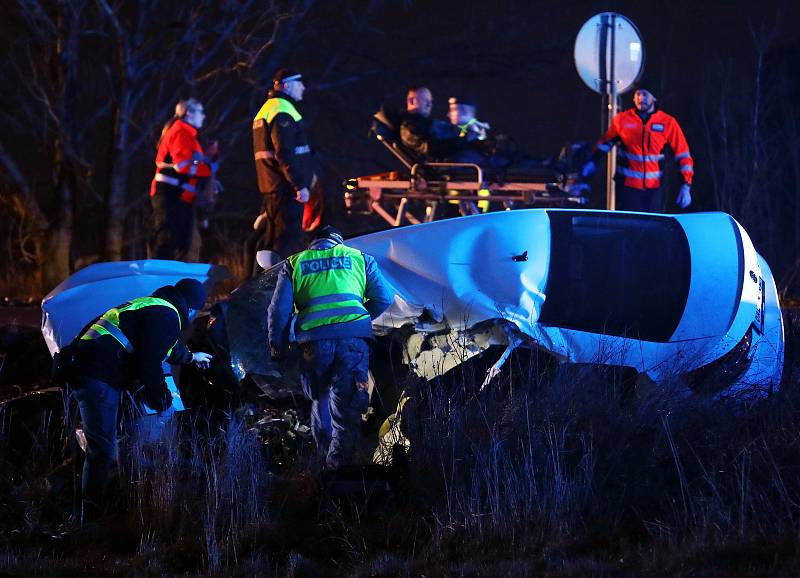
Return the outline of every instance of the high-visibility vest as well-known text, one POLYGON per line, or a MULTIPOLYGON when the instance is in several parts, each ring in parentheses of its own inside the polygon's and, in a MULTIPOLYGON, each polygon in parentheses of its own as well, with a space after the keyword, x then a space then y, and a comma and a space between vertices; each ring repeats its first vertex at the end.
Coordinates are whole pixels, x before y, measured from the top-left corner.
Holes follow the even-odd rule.
MULTIPOLYGON (((266 161, 274 159, 274 150, 272 150, 272 142, 268 135, 269 125, 278 113, 284 113, 289 114, 296 123, 302 121, 302 116, 291 102, 281 98, 269 98, 262 106, 254 118, 252 128, 253 133, 254 155, 255 160, 262 160, 266 161)), ((295 155, 309 154, 311 150, 307 143, 296 147, 293 151, 295 155)))
MULTIPOLYGON (((119 319, 121 313, 140 309, 151 306, 165 306, 173 310, 178 317, 179 333, 181 328, 181 320, 180 315, 176 307, 168 301, 157 297, 140 297, 132 300, 118 307, 110 309, 97 320, 90 327, 81 337, 82 341, 97 339, 103 335, 109 335, 116 339, 128 353, 132 353, 134 349, 128 338, 124 334, 120 328, 119 319)), ((177 339, 174 344, 170 347, 165 358, 169 357, 178 342, 177 339)))
POLYGON ((254 118, 254 128, 256 121, 263 119, 267 124, 271 123, 275 116, 280 113, 285 113, 290 115, 296 123, 302 120, 302 116, 297 110, 293 104, 287 100, 280 98, 269 98, 262 106, 254 118))
POLYGON ((292 279, 295 308, 297 312, 297 325, 301 331, 307 331, 321 326, 358 320, 370 316, 363 304, 363 298, 366 285, 365 259, 363 254, 358 250, 339 244, 328 249, 317 250, 311 249, 292 255, 288 259, 293 269, 292 279))

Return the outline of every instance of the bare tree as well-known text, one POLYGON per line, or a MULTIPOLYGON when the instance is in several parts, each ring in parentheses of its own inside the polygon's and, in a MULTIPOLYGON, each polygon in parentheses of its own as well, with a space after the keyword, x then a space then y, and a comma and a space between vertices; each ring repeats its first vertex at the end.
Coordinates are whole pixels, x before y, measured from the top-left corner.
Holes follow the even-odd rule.
POLYGON ((2 70, 12 73, 18 90, 6 95, 7 104, 0 112, 0 124, 8 128, 0 134, 0 165, 4 179, 3 202, 20 217, 23 236, 34 249, 25 254, 44 272, 44 287, 51 287, 69 274, 75 204, 80 205, 84 225, 96 231, 95 240, 103 257, 113 260, 124 257, 126 245, 125 222, 133 207, 143 205, 144 192, 132 189, 131 183, 154 171, 152 145, 178 99, 190 93, 221 105, 215 116, 220 122, 230 118, 249 95, 251 85, 264 83, 264 77, 287 52, 300 20, 313 5, 313 0, 265 1, 255 0, 204 0, 192 3, 174 3, 163 0, 114 1, 110 0, 58 0, 54 5, 40 0, 18 0, 13 16, 18 34, 4 41, 2 70), (30 159, 31 148, 40 152, 37 159, 30 159))
POLYGON ((800 151, 798 127, 798 111, 791 96, 792 75, 787 73, 791 60, 776 41, 777 24, 751 26, 752 56, 750 73, 743 73, 744 62, 722 61, 709 68, 700 109, 711 187, 715 208, 728 212, 743 223, 759 248, 776 269, 784 270, 781 286, 796 285, 800 263, 795 257, 800 249, 800 204, 798 200, 800 167, 800 151), (751 79, 743 84, 742 78, 751 79))
POLYGON ((24 236, 30 239, 34 248, 29 257, 40 265, 44 285, 49 288, 68 275, 73 221, 74 192, 86 168, 76 130, 77 122, 75 106, 79 68, 79 48, 82 35, 81 19, 87 4, 86 0, 60 0, 54 5, 46 5, 34 0, 20 0, 18 12, 30 36, 20 52, 8 57, 18 58, 17 75, 28 79, 14 107, 3 111, 3 120, 31 136, 38 150, 37 167, 48 166, 50 175, 41 185, 33 186, 20 165, 13 157, 8 147, 0 145, 0 161, 10 186, 4 197, 21 219, 24 236))

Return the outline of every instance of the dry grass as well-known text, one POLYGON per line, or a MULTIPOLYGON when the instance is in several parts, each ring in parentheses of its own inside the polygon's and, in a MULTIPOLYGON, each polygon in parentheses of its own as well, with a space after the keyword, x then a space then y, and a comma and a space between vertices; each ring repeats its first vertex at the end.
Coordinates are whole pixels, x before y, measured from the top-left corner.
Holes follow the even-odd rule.
POLYGON ((384 501, 347 503, 325 499, 317 480, 314 456, 303 456, 288 472, 268 473, 269 454, 235 415, 217 426, 201 420, 172 429, 155 445, 128 442, 118 514, 106 521, 113 529, 89 544, 51 538, 72 508, 70 489, 53 495, 42 482, 44 460, 36 459, 26 470, 3 482, 0 573, 142 574, 308 576, 651 576, 795 576, 800 570, 797 543, 800 515, 800 400, 794 367, 782 393, 750 407, 675 395, 668 387, 647 390, 614 371, 557 366, 535 357, 516 353, 492 388, 478 392, 482 374, 472 369, 433 383, 416 383, 405 417, 412 448, 404 490, 384 501))

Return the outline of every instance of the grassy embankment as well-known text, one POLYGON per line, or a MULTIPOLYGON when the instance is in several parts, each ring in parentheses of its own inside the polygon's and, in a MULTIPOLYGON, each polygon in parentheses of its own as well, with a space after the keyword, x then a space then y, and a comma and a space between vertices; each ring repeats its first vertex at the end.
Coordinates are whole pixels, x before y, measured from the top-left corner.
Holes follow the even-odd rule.
MULTIPOLYGON (((317 466, 308 454, 278 475, 269 474, 263 447, 237 418, 218 429, 198 425, 191 436, 171 435, 155 448, 133 445, 122 470, 121 512, 106 519, 102 531, 90 540, 54 537, 72 503, 71 477, 58 494, 43 478, 50 468, 42 446, 25 469, 2 481, 2 507, 0 572, 19 574, 141 575, 408 576, 788 576, 800 574, 798 535, 800 520, 800 397, 795 364, 788 365, 784 391, 749 407, 679 394, 679 384, 654 389, 625 382, 618 373, 559 368, 538 358, 515 355, 489 390, 477 392, 483 375, 469 368, 452 379, 412 386, 414 401, 405 417, 413 450, 403 489, 390 498, 347 504, 325 499, 313 474, 317 466)), ((793 360, 797 322, 793 317, 787 360, 793 360)))

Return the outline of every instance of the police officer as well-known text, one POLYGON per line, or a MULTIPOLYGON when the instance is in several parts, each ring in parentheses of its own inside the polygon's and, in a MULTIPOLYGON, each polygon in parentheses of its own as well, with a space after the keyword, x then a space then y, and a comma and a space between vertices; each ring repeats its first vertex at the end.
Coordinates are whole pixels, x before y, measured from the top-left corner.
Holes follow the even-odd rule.
POLYGON ((166 359, 175 364, 194 362, 201 367, 207 365, 212 358, 206 353, 191 353, 178 339, 181 332, 205 302, 205 289, 198 280, 186 278, 171 286, 165 286, 155 291, 152 296, 137 298, 109 310, 94 321, 73 341, 74 361, 73 377, 70 381, 80 412, 86 439, 86 455, 82 478, 82 521, 97 516, 114 465, 117 460, 117 419, 122 390, 130 387, 132 380, 137 379, 141 382, 145 402, 153 409, 163 411, 171 406, 171 397, 163 377, 162 362, 166 359))
POLYGON ((369 363, 369 346, 367 340, 372 338, 372 321, 391 304, 394 294, 384 279, 373 257, 343 244, 341 232, 326 225, 307 249, 290 256, 281 270, 269 309, 269 339, 272 359, 281 359, 286 355, 293 309, 297 311, 294 333, 302 354, 300 363, 301 379, 305 393, 312 401, 312 432, 318 448, 325 455, 327 468, 338 468, 351 462, 355 451, 361 416, 367 409, 369 398, 367 387, 369 363))
POLYGON ((255 255, 258 250, 266 249, 278 254, 282 258, 302 249, 305 245, 302 225, 304 206, 309 200, 311 183, 314 175, 311 150, 308 141, 302 116, 295 105, 302 100, 305 89, 301 74, 294 70, 283 68, 276 73, 266 101, 256 115, 252 126, 254 155, 259 189, 263 196, 261 212, 254 225, 254 232, 245 245, 245 269, 248 274, 253 272, 255 255))

